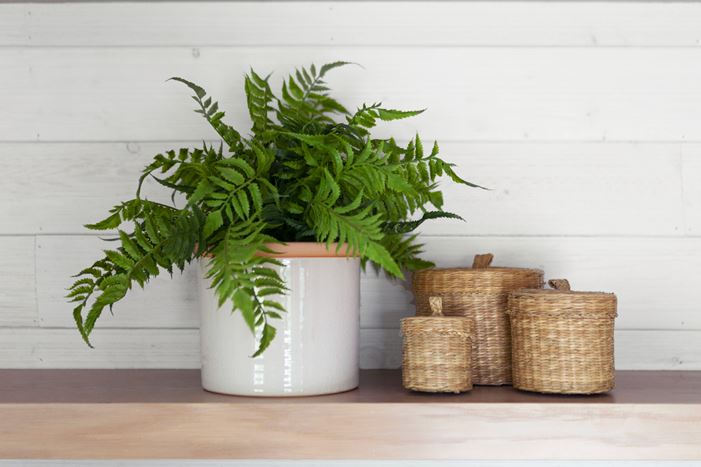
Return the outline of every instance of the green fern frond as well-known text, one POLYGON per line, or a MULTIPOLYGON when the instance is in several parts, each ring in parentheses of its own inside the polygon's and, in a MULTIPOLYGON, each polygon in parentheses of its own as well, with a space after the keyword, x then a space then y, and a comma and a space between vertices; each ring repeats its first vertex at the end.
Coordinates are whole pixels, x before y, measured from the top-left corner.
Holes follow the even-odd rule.
POLYGON ((170 274, 198 258, 206 263, 207 276, 221 306, 229 306, 241 315, 258 340, 253 356, 261 355, 276 336, 275 321, 283 318, 285 310, 278 298, 287 292, 278 261, 261 253, 271 253, 280 242, 300 241, 344 244, 360 257, 363 265, 369 263, 395 277, 403 277, 404 272, 428 267, 432 264, 421 259, 421 246, 411 233, 426 221, 439 218, 461 219, 442 210, 443 198, 438 183, 447 181, 478 188, 458 175, 454 166, 441 158, 435 142, 429 152, 418 135, 404 145, 392 138, 374 139, 370 133, 379 121, 390 122, 419 115, 424 110, 404 111, 385 108, 381 104, 361 105, 353 114, 331 96, 326 74, 351 63, 341 61, 299 68, 284 79, 278 96, 272 91, 269 77, 250 70, 243 80, 252 133, 245 137, 223 121, 225 114, 201 86, 183 78, 171 78, 190 88, 196 109, 220 137, 221 143, 174 149, 157 154, 144 169, 138 181, 135 198, 114 206, 104 220, 85 226, 90 229, 117 233, 111 238, 117 246, 105 251, 103 257, 78 273, 67 291, 67 300, 73 304, 73 318, 83 339, 89 346, 92 330, 106 308, 110 310, 135 286, 144 287, 163 271, 170 274), (149 177, 170 194, 172 206, 150 200, 142 190, 149 177))

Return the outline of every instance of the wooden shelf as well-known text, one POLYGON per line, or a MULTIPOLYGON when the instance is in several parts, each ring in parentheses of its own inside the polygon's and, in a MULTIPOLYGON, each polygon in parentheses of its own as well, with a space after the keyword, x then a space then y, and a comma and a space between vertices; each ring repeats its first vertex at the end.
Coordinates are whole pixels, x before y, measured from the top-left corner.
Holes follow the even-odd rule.
POLYGON ((383 370, 362 371, 360 389, 332 396, 297 398, 250 398, 226 396, 205 392, 199 387, 199 372, 190 370, 0 370, 0 458, 83 459, 164 459, 185 458, 208 459, 660 459, 701 459, 701 372, 617 372, 617 387, 611 394, 599 396, 549 396, 519 392, 507 387, 481 387, 462 395, 437 395, 413 393, 402 390, 399 371, 383 370))

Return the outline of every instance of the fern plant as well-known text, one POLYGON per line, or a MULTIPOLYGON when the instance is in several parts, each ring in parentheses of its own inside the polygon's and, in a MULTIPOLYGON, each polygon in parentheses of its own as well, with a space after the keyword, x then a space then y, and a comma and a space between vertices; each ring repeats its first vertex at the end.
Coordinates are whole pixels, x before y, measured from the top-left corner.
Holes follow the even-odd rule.
POLYGON ((381 104, 363 105, 352 113, 329 95, 325 80, 327 73, 348 63, 338 61, 318 67, 301 68, 283 80, 280 96, 273 94, 268 78, 251 71, 245 78, 245 94, 252 127, 247 137, 224 122, 225 114, 201 86, 181 78, 171 78, 192 90, 197 112, 210 124, 221 140, 221 144, 177 149, 156 155, 140 176, 135 198, 114 206, 105 220, 85 226, 91 230, 118 231, 118 247, 104 251, 104 256, 78 274, 66 297, 75 304, 72 316, 86 344, 98 318, 137 285, 141 287, 164 270, 170 273, 203 256, 209 258, 207 274, 222 306, 228 301, 258 337, 257 355, 264 351, 275 337, 274 321, 286 310, 274 297, 285 294, 286 286, 275 268, 279 261, 259 253, 274 253, 276 244, 287 242, 324 242, 329 249, 333 243, 344 245, 354 255, 397 278, 403 278, 403 270, 418 270, 432 264, 419 258, 421 246, 412 232, 427 219, 459 217, 442 210, 443 198, 438 188, 438 178, 444 176, 456 183, 476 187, 455 174, 453 166, 440 158, 437 143, 427 152, 418 135, 404 146, 392 138, 374 139, 370 133, 378 122, 412 117, 423 111, 401 111, 384 108, 381 104), (172 193, 173 205, 158 203, 142 196, 142 184, 150 177, 172 193))

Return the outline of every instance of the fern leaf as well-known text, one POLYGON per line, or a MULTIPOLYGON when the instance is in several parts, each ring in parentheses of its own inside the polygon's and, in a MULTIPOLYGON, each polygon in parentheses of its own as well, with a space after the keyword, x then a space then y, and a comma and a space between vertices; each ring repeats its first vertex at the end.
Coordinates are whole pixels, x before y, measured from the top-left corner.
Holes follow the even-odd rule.
POLYGON ((461 216, 453 213, 441 211, 431 211, 429 212, 425 212, 421 218, 413 221, 391 222, 385 223, 383 230, 388 233, 395 234, 403 234, 411 232, 417 228, 424 222, 428 220, 442 218, 464 220, 461 216))
POLYGON ((276 328, 269 324, 265 323, 263 327, 261 338, 258 344, 258 348, 255 353, 251 357, 253 358, 257 357, 263 353, 267 349, 274 339, 276 335, 276 328))
POLYGON ((408 118, 416 116, 424 112, 425 109, 409 111, 404 111, 393 109, 377 108, 377 118, 384 121, 389 121, 408 118))

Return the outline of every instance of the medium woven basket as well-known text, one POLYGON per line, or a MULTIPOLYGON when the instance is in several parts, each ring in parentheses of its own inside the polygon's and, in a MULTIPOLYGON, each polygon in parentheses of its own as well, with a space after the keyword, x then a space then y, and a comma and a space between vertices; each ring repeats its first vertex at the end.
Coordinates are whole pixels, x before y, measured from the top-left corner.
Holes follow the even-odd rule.
POLYGON ((511 322, 513 354, 513 386, 522 390, 545 393, 580 394, 592 394, 606 392, 614 388, 614 321, 616 316, 617 300, 615 294, 596 292, 573 292, 566 280, 553 280, 548 283, 556 290, 524 290, 513 292, 509 298, 509 314, 511 322))
POLYGON ((511 383, 511 337, 508 318, 506 314, 508 294, 514 290, 524 288, 539 288, 543 286, 543 271, 534 269, 489 267, 494 256, 490 254, 475 256, 473 268, 431 269, 417 272, 414 276, 413 285, 418 316, 430 315, 429 296, 440 296, 443 301, 443 310, 446 316, 462 316, 472 318, 474 322, 472 380, 475 385, 502 385, 511 383))
POLYGON ((472 320, 461 317, 445 317, 442 313, 441 297, 431 297, 432 317, 413 317, 402 319, 401 326, 403 337, 403 353, 402 374, 404 387, 411 390, 426 392, 446 392, 459 393, 472 389, 471 367, 472 343, 472 320))

